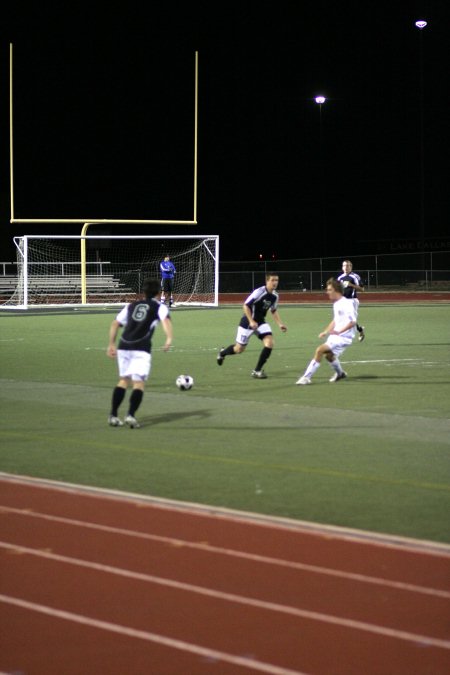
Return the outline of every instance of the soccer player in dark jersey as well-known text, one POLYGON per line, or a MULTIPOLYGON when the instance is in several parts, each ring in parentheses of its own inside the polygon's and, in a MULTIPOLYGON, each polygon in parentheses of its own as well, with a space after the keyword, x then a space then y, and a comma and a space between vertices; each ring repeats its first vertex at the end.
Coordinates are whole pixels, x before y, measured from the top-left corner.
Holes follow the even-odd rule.
POLYGON ((247 298, 243 306, 244 313, 237 330, 236 342, 221 350, 217 356, 217 362, 220 367, 225 358, 229 356, 242 353, 245 349, 251 336, 255 333, 264 345, 255 368, 251 373, 252 377, 266 380, 267 376, 262 367, 271 355, 274 344, 271 327, 266 321, 266 315, 269 310, 282 332, 286 332, 287 328, 283 323, 277 309, 279 297, 277 291, 279 276, 270 272, 266 276, 266 284, 254 290, 247 298))
MULTIPOLYGON (((342 269, 343 273, 336 278, 342 284, 344 292, 344 297, 354 301, 355 310, 357 316, 359 307, 358 291, 364 292, 364 287, 361 283, 360 275, 353 271, 353 267, 352 262, 348 260, 344 260, 342 264, 342 269)), ((359 334, 357 339, 361 342, 365 339, 365 327, 357 323, 356 328, 359 334)))
POLYGON ((168 351, 172 342, 173 332, 168 308, 156 298, 160 291, 160 285, 158 279, 147 279, 143 285, 143 293, 144 297, 126 305, 118 314, 111 324, 109 332, 109 342, 107 350, 107 355, 112 358, 117 357, 119 372, 119 380, 113 391, 112 398, 111 410, 108 420, 110 426, 118 427, 124 424, 118 416, 118 410, 124 398, 128 385, 132 385, 128 411, 124 421, 131 428, 138 428, 140 425, 135 418, 135 414, 142 401, 146 381, 150 373, 152 357, 151 353, 153 332, 160 321, 166 336, 164 351, 168 351), (119 328, 123 328, 117 350, 115 344, 119 328))

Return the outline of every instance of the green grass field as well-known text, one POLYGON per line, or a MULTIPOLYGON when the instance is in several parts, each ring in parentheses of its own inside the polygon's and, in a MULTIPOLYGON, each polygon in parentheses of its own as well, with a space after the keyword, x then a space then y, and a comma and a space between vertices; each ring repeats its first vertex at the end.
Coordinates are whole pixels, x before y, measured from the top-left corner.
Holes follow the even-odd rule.
POLYGON ((173 310, 175 338, 172 352, 162 352, 163 330, 155 334, 152 372, 138 416, 142 429, 110 428, 107 424, 112 389, 117 381, 117 365, 105 353, 109 326, 115 311, 0 314, 1 422, 0 471, 115 489, 298 519, 450 543, 450 307, 434 305, 361 306, 360 317, 368 335, 363 343, 355 342, 341 357, 349 379, 330 385, 331 368, 324 363, 309 387, 294 385, 319 344, 317 336, 331 318, 330 306, 280 306, 280 314, 290 330, 284 335, 274 326, 275 349, 266 367, 268 380, 251 379, 261 345, 254 337, 244 354, 227 359, 220 369, 215 362, 218 348, 233 343, 241 308, 173 310), (195 378, 194 390, 180 393, 175 385, 176 376, 186 372, 195 378))

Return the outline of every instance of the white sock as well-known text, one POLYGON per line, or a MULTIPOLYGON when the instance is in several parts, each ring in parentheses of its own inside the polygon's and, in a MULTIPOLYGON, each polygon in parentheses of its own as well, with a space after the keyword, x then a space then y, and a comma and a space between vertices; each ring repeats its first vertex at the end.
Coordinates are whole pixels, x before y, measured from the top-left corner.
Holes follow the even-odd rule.
POLYGON ((314 359, 312 359, 306 370, 304 374, 304 376, 311 378, 320 366, 320 363, 318 362, 314 359))
POLYGON ((330 362, 331 367, 335 370, 336 373, 340 374, 344 371, 343 370, 338 358, 337 357, 333 360, 335 361, 330 362))

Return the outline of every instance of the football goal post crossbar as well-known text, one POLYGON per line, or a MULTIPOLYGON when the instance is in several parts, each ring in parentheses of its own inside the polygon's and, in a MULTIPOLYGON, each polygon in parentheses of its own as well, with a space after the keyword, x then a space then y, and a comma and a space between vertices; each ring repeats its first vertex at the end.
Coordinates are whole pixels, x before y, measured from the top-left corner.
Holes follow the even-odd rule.
POLYGON ((4 308, 26 309, 31 306, 112 306, 127 303, 140 293, 145 278, 160 278, 160 263, 168 254, 176 269, 173 294, 174 303, 180 305, 207 306, 218 306, 219 235, 114 235, 26 235, 13 238, 17 251, 17 274, 15 291, 0 306, 4 308))
POLYGON ((198 67, 199 59, 198 50, 194 54, 194 137, 193 160, 193 207, 192 219, 111 219, 87 217, 79 218, 16 218, 15 213, 14 178, 14 145, 13 104, 13 44, 10 42, 9 49, 9 130, 10 152, 10 223, 33 224, 39 223, 46 224, 52 223, 65 224, 74 223, 95 224, 103 224, 170 225, 197 225, 198 156, 198 96, 199 90, 198 75, 199 71, 198 67))

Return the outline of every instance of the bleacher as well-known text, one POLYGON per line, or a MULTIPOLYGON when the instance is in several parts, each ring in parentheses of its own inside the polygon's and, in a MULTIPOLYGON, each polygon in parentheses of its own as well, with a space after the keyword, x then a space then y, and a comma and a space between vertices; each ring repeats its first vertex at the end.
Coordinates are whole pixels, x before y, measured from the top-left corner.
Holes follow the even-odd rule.
MULTIPOLYGON (((60 295, 71 294, 69 295, 81 294, 82 287, 80 275, 30 275, 28 278, 28 289, 30 294, 56 294, 60 295)), ((86 280, 86 289, 88 294, 93 294, 106 295, 122 293, 133 293, 132 289, 128 288, 112 275, 87 275, 86 280)), ((17 287, 17 276, 4 275, 0 277, 0 295, 10 297, 17 287)))
POLYGON ((10 296, 14 291, 17 285, 17 277, 15 276, 5 275, 0 277, 0 296, 10 296))

